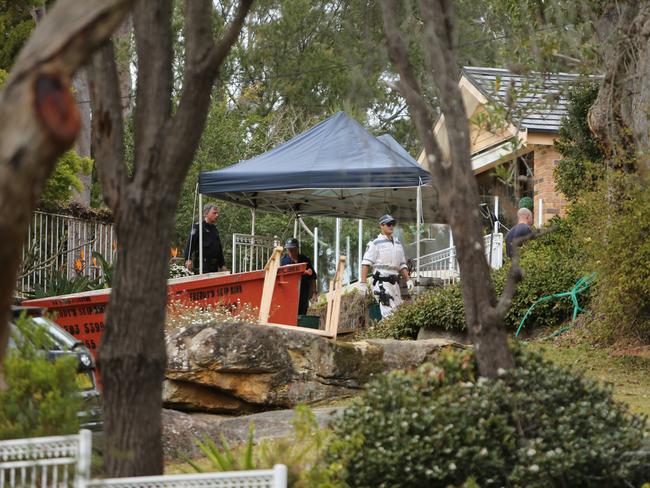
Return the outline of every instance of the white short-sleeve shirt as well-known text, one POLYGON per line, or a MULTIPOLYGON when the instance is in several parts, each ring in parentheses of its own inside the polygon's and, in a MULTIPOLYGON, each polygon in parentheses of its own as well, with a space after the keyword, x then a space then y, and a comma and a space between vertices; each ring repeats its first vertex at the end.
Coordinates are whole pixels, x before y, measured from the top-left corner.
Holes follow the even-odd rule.
POLYGON ((378 237, 369 243, 362 260, 362 265, 367 265, 372 267, 374 271, 378 271, 382 274, 397 274, 402 268, 407 268, 404 250, 402 245, 394 236, 392 240, 380 233, 378 237))

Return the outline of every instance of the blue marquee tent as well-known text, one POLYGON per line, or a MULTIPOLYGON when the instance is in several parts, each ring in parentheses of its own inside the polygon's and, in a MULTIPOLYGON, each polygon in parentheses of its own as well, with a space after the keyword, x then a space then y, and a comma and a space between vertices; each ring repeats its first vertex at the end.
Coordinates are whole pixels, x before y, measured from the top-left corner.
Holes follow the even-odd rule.
POLYGON ((435 195, 430 185, 431 175, 424 169, 390 136, 373 137, 357 122, 344 113, 339 112, 303 133, 267 152, 250 160, 243 161, 221 170, 202 172, 199 177, 199 190, 201 194, 265 211, 306 215, 323 215, 350 218, 375 218, 387 212, 399 220, 416 221, 417 188, 421 187, 424 201, 423 216, 425 221, 434 222, 441 220, 436 211, 435 195))

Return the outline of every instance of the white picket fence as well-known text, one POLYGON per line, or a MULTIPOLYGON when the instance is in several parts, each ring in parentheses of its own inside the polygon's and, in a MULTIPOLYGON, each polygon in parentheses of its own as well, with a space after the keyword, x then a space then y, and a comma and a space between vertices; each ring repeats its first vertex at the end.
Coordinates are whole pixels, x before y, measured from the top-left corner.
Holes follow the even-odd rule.
POLYGON ((106 487, 121 488, 181 488, 287 488, 287 467, 283 465, 275 465, 272 469, 244 471, 204 473, 122 478, 92 479, 90 473, 92 439, 90 430, 83 430, 77 435, 46 437, 0 441, 0 488, 21 488, 25 487, 42 488, 102 488, 106 487))
POLYGON ((112 262, 116 245, 116 239, 112 224, 88 220, 70 216, 35 211, 29 226, 27 241, 22 253, 23 270, 21 272, 19 287, 21 291, 25 292, 33 288, 35 284, 41 284, 46 290, 53 270, 63 270, 67 276, 82 275, 94 278, 101 276, 102 270, 100 263, 93 261, 93 252, 99 252, 108 263, 112 262))

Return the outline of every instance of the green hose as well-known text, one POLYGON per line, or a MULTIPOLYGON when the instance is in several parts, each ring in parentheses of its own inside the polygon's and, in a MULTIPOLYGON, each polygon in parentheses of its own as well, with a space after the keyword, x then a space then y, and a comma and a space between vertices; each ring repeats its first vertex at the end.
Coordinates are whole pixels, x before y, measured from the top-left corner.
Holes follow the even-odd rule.
MULTIPOLYGON (((542 302, 556 298, 571 297, 574 306, 572 320, 574 322, 579 312, 583 312, 584 310, 579 304, 577 295, 587 290, 596 278, 596 273, 591 273, 578 280, 574 286, 570 291, 543 296, 531 305, 522 319, 516 332, 515 336, 517 338, 526 320, 536 305, 542 302)), ((567 327, 561 332, 564 332, 571 327, 567 327)))

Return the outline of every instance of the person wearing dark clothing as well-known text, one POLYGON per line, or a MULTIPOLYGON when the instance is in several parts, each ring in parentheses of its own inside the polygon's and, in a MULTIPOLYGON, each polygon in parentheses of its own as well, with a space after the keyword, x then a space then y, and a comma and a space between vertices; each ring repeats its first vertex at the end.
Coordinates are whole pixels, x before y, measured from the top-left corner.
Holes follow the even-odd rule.
POLYGON ((513 252, 513 243, 515 239, 526 236, 533 233, 531 228, 533 217, 532 212, 526 208, 520 208, 518 212, 518 223, 507 233, 506 240, 506 253, 509 258, 512 258, 513 252))
POLYGON ((289 238, 285 243, 285 248, 289 254, 283 256, 280 262, 281 266, 306 262, 307 266, 301 278, 300 289, 300 294, 298 312, 299 315, 306 315, 308 310, 309 300, 311 296, 315 296, 317 292, 317 276, 308 257, 299 253, 297 238, 289 238))
MULTIPOLYGON (((212 204, 207 204, 204 208, 203 217, 204 215, 203 230, 203 273, 222 271, 226 271, 225 262, 222 246, 220 239, 219 233, 215 225, 219 212, 216 206, 212 204)), ((193 224, 191 232, 185 247, 184 255, 186 260, 185 264, 187 268, 197 274, 199 273, 199 222, 193 224)))

